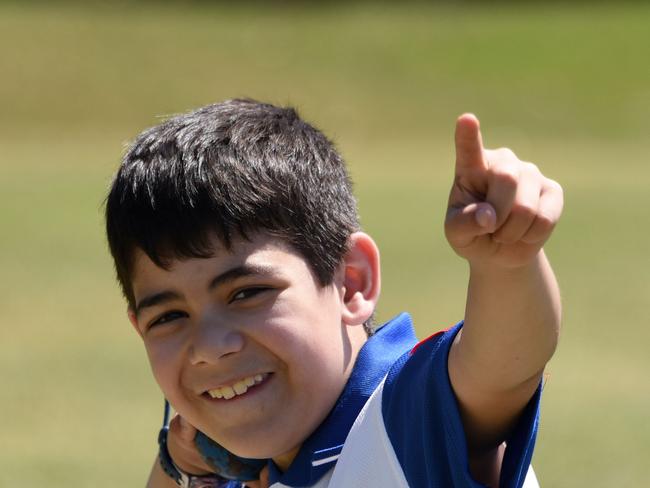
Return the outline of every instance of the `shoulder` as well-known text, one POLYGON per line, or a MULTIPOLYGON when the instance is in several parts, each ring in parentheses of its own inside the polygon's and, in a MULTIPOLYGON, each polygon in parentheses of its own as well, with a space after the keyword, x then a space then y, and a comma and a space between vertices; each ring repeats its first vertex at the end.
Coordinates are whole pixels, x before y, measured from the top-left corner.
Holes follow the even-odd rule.
POLYGON ((387 375, 384 388, 384 402, 390 402, 399 398, 406 394, 418 396, 425 400, 426 390, 424 386, 435 389, 438 393, 446 395, 452 392, 448 377, 447 361, 450 349, 454 339, 462 327, 463 323, 459 323, 447 329, 441 330, 422 340, 406 353, 401 356, 392 366, 387 375))
MULTIPOLYGON (((449 350, 462 326, 462 322, 450 328, 439 332, 420 342, 393 364, 384 382, 381 403, 382 418, 386 433, 410 487, 441 486, 481 487, 474 479, 468 470, 469 462, 465 433, 457 401, 448 375, 448 362, 449 350)), ((508 442, 502 472, 502 486, 517 487, 523 483, 530 463, 537 430, 539 407, 539 391, 531 401, 508 442)))

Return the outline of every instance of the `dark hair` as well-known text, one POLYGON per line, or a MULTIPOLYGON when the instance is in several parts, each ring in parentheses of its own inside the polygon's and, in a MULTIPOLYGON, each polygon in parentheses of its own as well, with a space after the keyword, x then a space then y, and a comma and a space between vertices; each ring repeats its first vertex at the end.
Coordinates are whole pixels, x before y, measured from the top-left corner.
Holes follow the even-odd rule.
POLYGON ((106 202, 106 229, 118 279, 129 305, 135 306, 131 283, 134 249, 141 248, 155 264, 165 268, 173 258, 208 257, 214 252, 210 245, 211 236, 215 234, 226 249, 230 249, 234 238, 249 239, 254 232, 263 231, 282 238, 303 255, 323 287, 331 282, 336 268, 342 260, 350 234, 359 228, 356 204, 344 162, 330 141, 318 130, 302 120, 293 108, 284 108, 249 100, 230 100, 172 118, 140 134, 127 152, 111 186, 106 202))

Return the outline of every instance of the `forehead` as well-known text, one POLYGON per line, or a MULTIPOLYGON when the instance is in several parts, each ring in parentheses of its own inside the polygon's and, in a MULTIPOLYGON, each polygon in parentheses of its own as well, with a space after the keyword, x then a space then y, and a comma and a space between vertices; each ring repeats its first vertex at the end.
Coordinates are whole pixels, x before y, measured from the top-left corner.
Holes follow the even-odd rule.
POLYGON ((138 248, 134 250, 133 258, 132 285, 135 297, 154 290, 150 288, 166 287, 172 284, 188 283, 192 282, 201 283, 212 278, 216 275, 237 267, 244 266, 260 270, 260 274, 273 274, 279 276, 285 276, 308 273, 315 279, 314 275, 303 256, 284 240, 264 234, 258 234, 249 239, 238 238, 233 240, 228 249, 215 237, 211 241, 212 255, 205 258, 188 258, 170 259, 164 268, 154 263, 145 252, 138 248))

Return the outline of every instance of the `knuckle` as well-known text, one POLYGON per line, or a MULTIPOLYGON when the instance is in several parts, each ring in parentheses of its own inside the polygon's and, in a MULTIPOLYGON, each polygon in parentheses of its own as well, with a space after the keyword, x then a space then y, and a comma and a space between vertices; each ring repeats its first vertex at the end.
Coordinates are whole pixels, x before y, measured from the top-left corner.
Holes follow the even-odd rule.
POLYGON ((528 204, 519 203, 514 205, 511 211, 513 215, 521 219, 530 220, 534 219, 537 215, 538 209, 528 204))
POLYGON ((494 151, 502 157, 508 159, 517 159, 517 157, 513 150, 507 147, 500 147, 494 151))
POLYGON ((176 416, 170 421, 169 430, 169 437, 170 441, 179 445, 183 445, 187 444, 187 439, 186 439, 183 431, 183 427, 181 424, 180 417, 176 416))
POLYGON ((535 164, 531 162, 522 162, 522 165, 525 171, 537 176, 541 176, 542 174, 538 166, 535 164))
POLYGON ((537 215, 535 224, 541 233, 546 233, 551 231, 554 227, 556 223, 555 219, 554 219, 547 215, 541 214, 537 215))
POLYGON ((564 191, 562 186, 556 181, 548 178, 546 183, 549 188, 553 191, 554 191, 560 195, 563 196, 564 191))
POLYGON ((172 418, 169 423, 169 429, 170 431, 177 430, 180 428, 180 416, 176 413, 172 418))

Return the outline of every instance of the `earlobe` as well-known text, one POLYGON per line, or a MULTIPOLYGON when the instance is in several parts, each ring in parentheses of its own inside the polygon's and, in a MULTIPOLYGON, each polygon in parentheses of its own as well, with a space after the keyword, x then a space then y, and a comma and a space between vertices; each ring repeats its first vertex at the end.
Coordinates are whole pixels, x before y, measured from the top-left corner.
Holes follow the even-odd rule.
POLYGON ((374 311, 380 292, 380 261, 378 248, 370 236, 361 232, 356 232, 351 235, 348 242, 348 250, 343 261, 343 308, 342 319, 348 325, 360 325, 369 319, 374 311))

